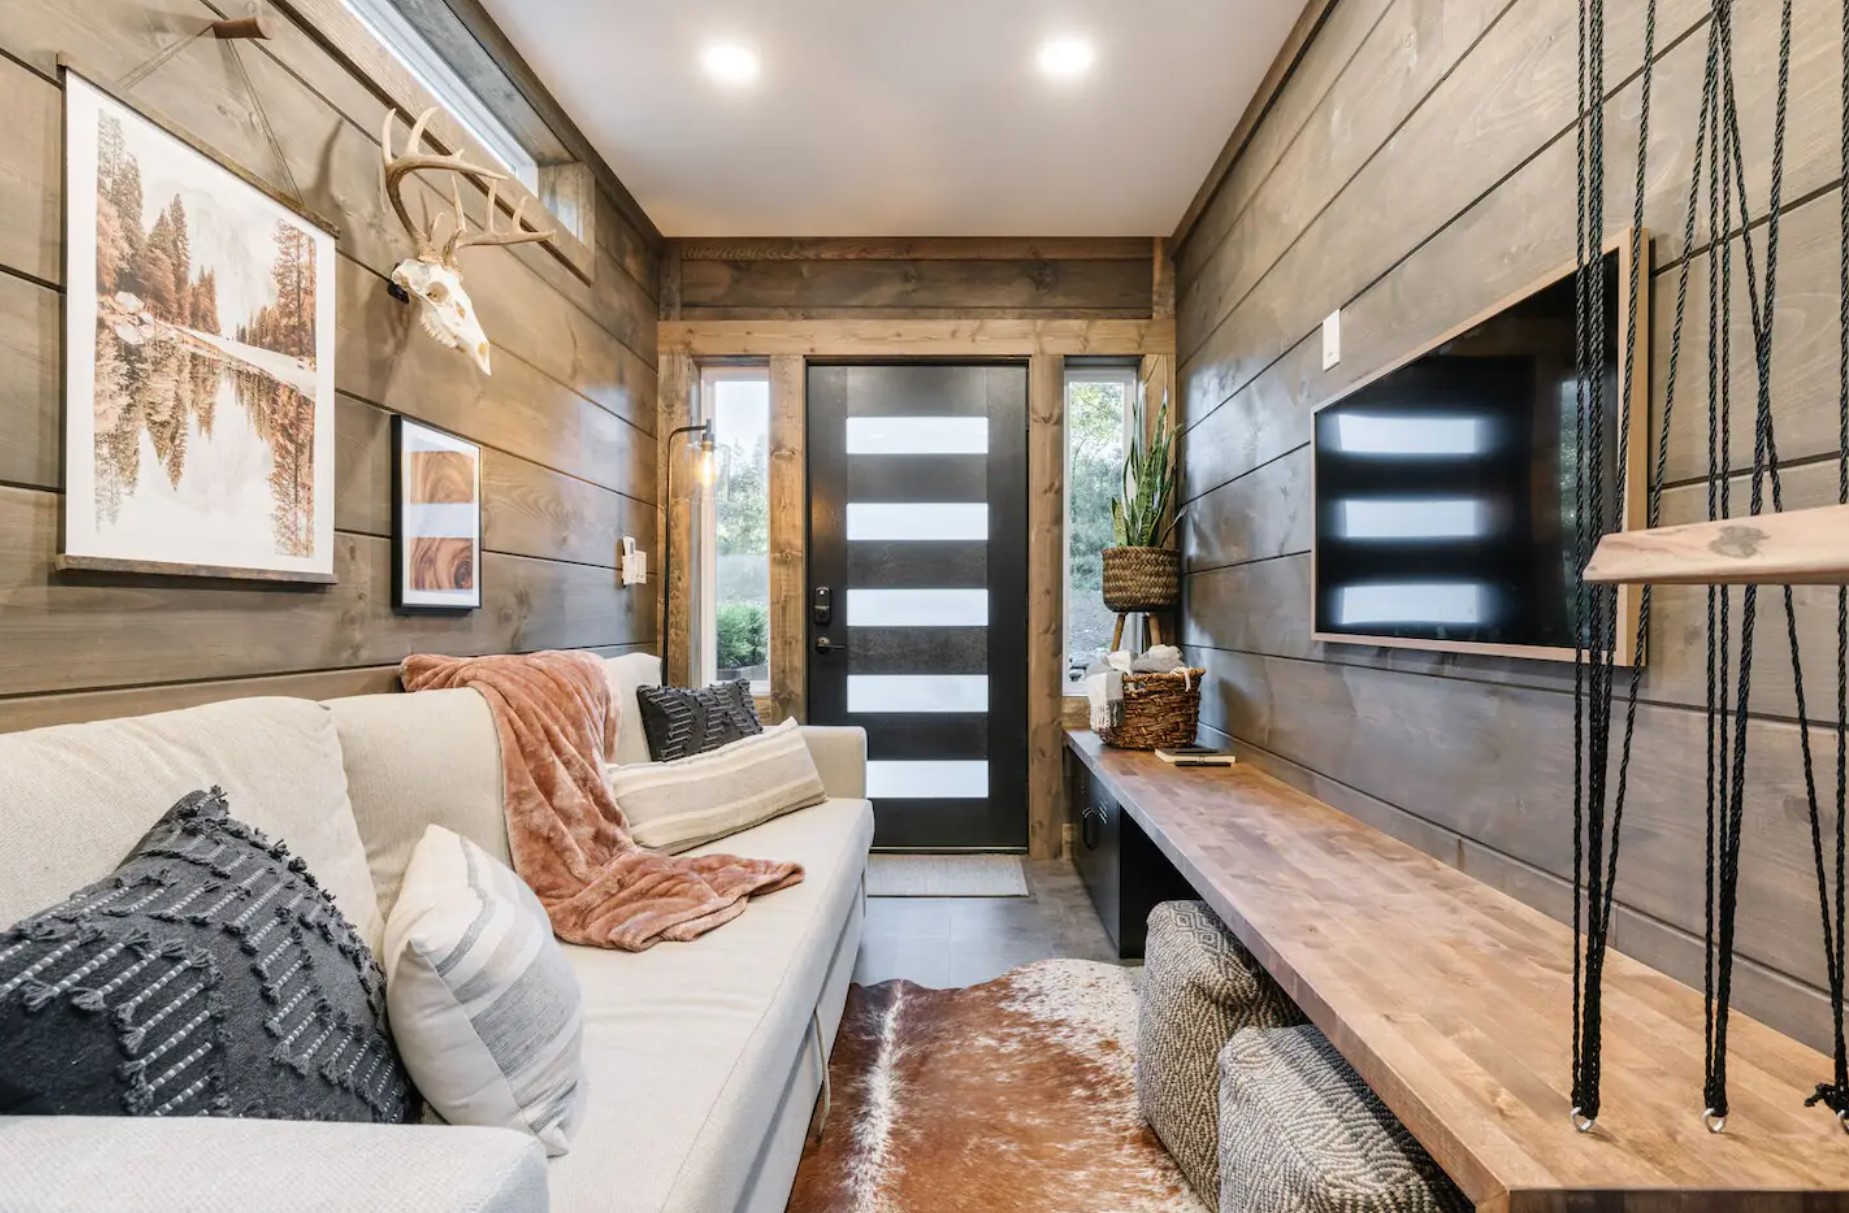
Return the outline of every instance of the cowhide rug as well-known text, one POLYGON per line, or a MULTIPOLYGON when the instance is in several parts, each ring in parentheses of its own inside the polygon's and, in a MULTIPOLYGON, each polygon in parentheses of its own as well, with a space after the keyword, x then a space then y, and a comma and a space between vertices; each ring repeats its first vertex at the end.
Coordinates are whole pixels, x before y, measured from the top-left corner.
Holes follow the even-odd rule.
POLYGON ((1024 966, 984 985, 937 991, 900 980, 851 990, 831 1063, 832 1104, 819 1145, 812 1139, 800 1165, 788 1213, 1206 1213, 1138 1111, 1133 1078, 1137 974, 1117 965, 1057 959, 1024 966))

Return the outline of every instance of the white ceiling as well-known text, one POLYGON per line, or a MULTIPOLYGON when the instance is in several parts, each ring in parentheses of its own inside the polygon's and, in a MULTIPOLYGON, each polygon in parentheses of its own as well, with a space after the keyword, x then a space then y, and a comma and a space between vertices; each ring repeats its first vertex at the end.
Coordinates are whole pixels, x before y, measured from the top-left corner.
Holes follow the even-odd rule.
POLYGON ((1293 25, 1301 0, 606 0, 484 0, 484 5, 657 224, 670 236, 1162 235, 1172 231, 1293 25), (1040 42, 1070 32, 1090 37, 1099 55, 1087 79, 1058 85, 1041 77, 1034 60, 1040 42), (738 41, 757 51, 763 71, 751 86, 727 89, 707 79, 699 63, 703 48, 717 40, 738 41))

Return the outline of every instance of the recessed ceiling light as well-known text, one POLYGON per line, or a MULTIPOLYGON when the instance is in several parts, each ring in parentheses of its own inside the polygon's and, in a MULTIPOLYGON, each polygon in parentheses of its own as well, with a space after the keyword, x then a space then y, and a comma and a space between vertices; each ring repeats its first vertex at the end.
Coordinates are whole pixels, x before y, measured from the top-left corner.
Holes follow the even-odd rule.
POLYGON ((758 57, 751 49, 736 43, 715 43, 703 52, 702 61, 708 76, 721 83, 731 85, 742 85, 751 83, 758 77, 760 68, 758 57))
POLYGON ((1067 80, 1083 76, 1094 64, 1096 53, 1090 41, 1080 36, 1061 36, 1043 43, 1038 52, 1038 63, 1043 73, 1052 79, 1067 80))

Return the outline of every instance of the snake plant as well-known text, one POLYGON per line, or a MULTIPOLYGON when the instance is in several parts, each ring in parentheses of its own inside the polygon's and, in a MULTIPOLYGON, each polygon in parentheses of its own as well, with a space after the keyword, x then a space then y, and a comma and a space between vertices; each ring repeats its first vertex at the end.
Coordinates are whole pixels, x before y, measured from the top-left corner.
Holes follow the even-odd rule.
POLYGON ((1118 547, 1167 547, 1185 510, 1171 510, 1177 487, 1175 436, 1169 425, 1168 403, 1165 397, 1158 414, 1152 439, 1146 440, 1141 423, 1133 435, 1124 465, 1122 491, 1112 502, 1113 541, 1118 547))

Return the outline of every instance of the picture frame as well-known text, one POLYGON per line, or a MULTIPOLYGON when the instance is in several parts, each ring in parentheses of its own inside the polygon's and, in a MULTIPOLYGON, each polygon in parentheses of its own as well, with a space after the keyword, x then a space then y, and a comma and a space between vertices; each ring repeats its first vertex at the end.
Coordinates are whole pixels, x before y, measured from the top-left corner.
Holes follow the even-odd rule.
POLYGON ((392 419, 392 544, 394 609, 404 613, 466 613, 482 606, 482 571, 481 446, 444 430, 399 414, 392 419))
POLYGON ((55 567, 71 570, 328 584, 335 582, 335 229, 167 123, 111 91, 61 56, 64 89, 65 479, 63 542, 55 567))

